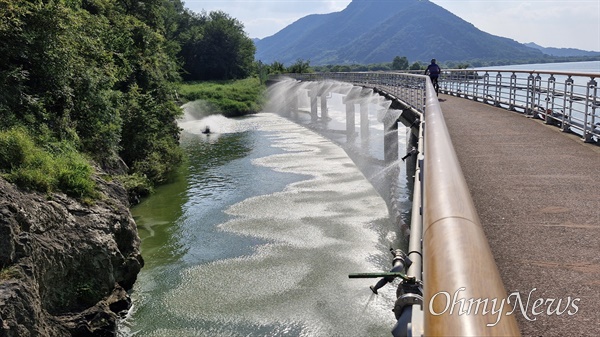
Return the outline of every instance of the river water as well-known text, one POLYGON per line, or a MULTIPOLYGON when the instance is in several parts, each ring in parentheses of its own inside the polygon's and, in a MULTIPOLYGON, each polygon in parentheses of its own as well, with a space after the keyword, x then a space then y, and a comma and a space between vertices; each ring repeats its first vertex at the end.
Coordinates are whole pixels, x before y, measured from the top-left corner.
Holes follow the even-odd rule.
POLYGON ((500 66, 485 67, 479 68, 474 69, 479 70, 493 69, 498 70, 498 69, 521 70, 526 71, 530 70, 541 71, 559 71, 570 72, 593 73, 600 73, 600 61, 587 61, 583 62, 574 62, 552 63, 527 64, 500 66))
MULTIPOLYGON (((295 122, 269 111, 243 118, 228 119, 218 115, 205 116, 193 103, 186 107, 186 118, 180 122, 182 130, 181 144, 189 159, 178 171, 173 183, 158 188, 155 194, 132 209, 142 241, 141 251, 146 262, 132 291, 133 306, 128 316, 120 323, 119 336, 389 336, 395 321, 392 310, 395 299, 395 286, 387 285, 375 296, 368 287, 377 281, 373 279, 348 279, 350 273, 387 271, 391 266, 390 247, 402 247, 406 240, 397 222, 390 215, 381 188, 373 185, 388 169, 381 164, 382 151, 370 150, 380 147, 383 136, 376 120, 376 107, 371 115, 373 130, 356 145, 372 154, 365 156, 374 164, 358 167, 335 139, 340 133, 330 132, 334 138, 327 138, 315 130, 304 113, 295 122), (213 133, 202 134, 208 125, 213 133)), ((338 126, 334 101, 342 102, 340 97, 331 97, 330 126, 338 126)), ((398 197, 409 209, 409 192, 405 189, 398 197)), ((400 177, 400 184, 406 184, 406 178, 400 177)))

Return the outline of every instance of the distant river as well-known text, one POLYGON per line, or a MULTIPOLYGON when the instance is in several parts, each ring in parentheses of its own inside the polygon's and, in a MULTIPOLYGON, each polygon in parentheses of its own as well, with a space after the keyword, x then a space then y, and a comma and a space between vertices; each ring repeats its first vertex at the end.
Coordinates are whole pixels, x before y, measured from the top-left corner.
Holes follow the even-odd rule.
POLYGON ((554 63, 531 64, 521 65, 516 65, 500 66, 477 68, 475 69, 499 69, 522 70, 552 71, 581 72, 589 72, 600 73, 600 61, 589 61, 585 62, 576 62, 554 63))
MULTIPOLYGON (((399 247, 404 244, 398 225, 390 219, 386 203, 361 170, 349 158, 342 148, 334 142, 305 127, 272 113, 265 112, 244 118, 230 119, 215 115, 206 117, 196 113, 192 104, 187 106, 186 120, 181 121, 183 148, 190 160, 178 172, 173 183, 158 188, 155 194, 132 209, 142 241, 142 254, 146 262, 133 289, 133 307, 129 315, 120 325, 119 336, 388 336, 395 322, 392 310, 395 299, 395 286, 386 286, 377 297, 367 288, 377 280, 349 279, 348 273, 386 271, 391 267, 390 247, 399 247), (208 124, 212 134, 202 134, 208 124)), ((380 143, 383 137, 375 129, 370 135, 380 143)), ((335 124, 335 108, 331 106, 331 123, 335 124)), ((408 190, 401 197, 408 203, 408 190)))

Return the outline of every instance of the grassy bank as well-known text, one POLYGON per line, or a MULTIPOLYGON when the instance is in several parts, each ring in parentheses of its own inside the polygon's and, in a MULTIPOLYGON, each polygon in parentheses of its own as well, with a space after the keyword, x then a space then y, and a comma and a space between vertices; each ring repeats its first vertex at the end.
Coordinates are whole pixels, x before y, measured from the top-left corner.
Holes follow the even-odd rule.
POLYGON ((229 117, 240 116, 260 111, 264 102, 264 94, 265 86, 261 84, 257 78, 248 78, 241 80, 210 82, 188 82, 181 85, 178 91, 179 99, 184 103, 190 101, 203 100, 209 103, 225 116, 229 117))
POLYGON ((38 145, 26 129, 21 126, 7 130, 0 131, 0 175, 9 181, 15 183, 26 190, 34 190, 48 193, 56 191, 62 191, 71 196, 85 200, 94 199, 98 197, 95 184, 92 179, 93 169, 88 159, 68 142, 45 142, 43 146, 38 145))

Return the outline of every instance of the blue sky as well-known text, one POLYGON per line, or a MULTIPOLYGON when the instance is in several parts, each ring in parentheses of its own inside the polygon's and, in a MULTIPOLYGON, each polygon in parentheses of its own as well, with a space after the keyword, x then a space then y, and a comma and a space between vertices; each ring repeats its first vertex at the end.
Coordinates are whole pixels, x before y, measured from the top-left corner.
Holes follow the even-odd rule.
MULTIPOLYGON (((545 47, 574 48, 600 51, 600 0, 502 0, 431 0, 433 2, 474 25, 481 30, 496 35, 510 38, 522 43, 534 42, 545 47)), ((221 10, 242 22, 250 38, 262 38, 273 35, 283 28, 306 15, 336 12, 344 9, 352 0, 183 0, 186 7, 196 12, 221 10)), ((417 0, 393 0, 397 1, 419 1, 417 0)), ((372 0, 376 1, 390 1, 388 0, 372 0)))

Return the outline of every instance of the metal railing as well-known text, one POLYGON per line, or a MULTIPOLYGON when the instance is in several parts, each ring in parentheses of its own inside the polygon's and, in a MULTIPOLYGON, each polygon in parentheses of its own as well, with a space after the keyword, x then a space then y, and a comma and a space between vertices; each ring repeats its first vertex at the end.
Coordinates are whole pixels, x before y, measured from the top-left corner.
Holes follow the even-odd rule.
POLYGON ((440 79, 440 88, 441 92, 490 104, 526 114, 543 120, 547 123, 558 126, 564 131, 570 131, 580 135, 585 142, 598 141, 600 138, 600 102, 597 83, 600 73, 584 73, 553 71, 491 70, 448 70, 443 72, 440 79))
POLYGON ((425 77, 399 73, 373 72, 359 72, 355 73, 317 73, 293 74, 285 75, 303 81, 322 81, 329 80, 350 83, 359 86, 370 88, 376 88, 384 90, 388 93, 395 97, 401 98, 403 102, 418 111, 424 112, 425 98, 425 77))
POLYGON ((425 134, 424 165, 423 214, 424 292, 427 309, 425 317, 425 336, 519 336, 520 332, 513 316, 507 316, 508 306, 500 309, 496 314, 490 316, 488 304, 492 302, 505 303, 506 292, 482 227, 448 132, 439 103, 430 80, 428 78, 427 101, 425 112, 426 130, 425 134), (483 311, 471 310, 475 302, 478 309, 480 304, 485 303, 483 311))
MULTIPOLYGON (((412 317, 420 309, 424 316, 423 334, 441 336, 520 336, 515 317, 506 314, 510 311, 509 305, 491 308, 505 302, 506 293, 465 180, 449 135, 436 94, 428 77, 422 75, 376 72, 361 73, 329 73, 291 74, 287 76, 303 81, 322 81, 333 80, 376 89, 387 96, 400 101, 407 111, 412 110, 419 116, 410 127, 418 129, 419 147, 418 164, 414 180, 413 210, 409 254, 417 250, 422 257, 422 270, 415 271, 415 266, 408 268, 407 276, 423 282, 423 301, 417 310, 414 303, 409 306, 412 317), (468 307, 469 313, 463 312, 465 303, 468 307), (463 302, 460 308, 455 307, 463 302), (470 307, 476 305, 477 309, 470 307)), ((396 312, 398 324, 394 331, 404 330, 393 336, 419 335, 419 327, 414 326, 423 322, 411 322, 408 329, 396 329, 406 319, 396 312)), ((457 78, 450 81, 453 72, 447 72, 446 90, 450 92, 450 86, 457 93, 470 86, 459 79, 460 73, 455 74, 457 78)), ((400 289, 395 309, 404 308, 404 303, 398 304, 402 295, 400 289)))

